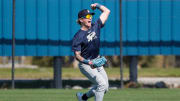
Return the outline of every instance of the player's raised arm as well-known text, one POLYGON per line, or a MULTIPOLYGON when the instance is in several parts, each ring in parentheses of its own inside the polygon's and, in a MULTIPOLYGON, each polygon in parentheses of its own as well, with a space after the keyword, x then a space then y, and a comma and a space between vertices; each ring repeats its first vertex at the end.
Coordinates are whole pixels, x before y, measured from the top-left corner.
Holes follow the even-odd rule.
POLYGON ((110 10, 104 6, 97 3, 93 3, 95 4, 91 4, 91 9, 93 9, 93 10, 97 8, 101 10, 102 12, 100 16, 100 18, 102 22, 102 24, 105 24, 106 20, 107 20, 110 13, 110 10))

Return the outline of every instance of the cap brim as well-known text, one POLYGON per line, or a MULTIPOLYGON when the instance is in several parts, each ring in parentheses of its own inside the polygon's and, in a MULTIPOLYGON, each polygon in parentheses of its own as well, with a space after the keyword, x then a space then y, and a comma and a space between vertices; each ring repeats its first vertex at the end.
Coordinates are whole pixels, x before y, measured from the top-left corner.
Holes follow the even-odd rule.
POLYGON ((94 13, 90 13, 88 14, 95 15, 95 13, 94 13))

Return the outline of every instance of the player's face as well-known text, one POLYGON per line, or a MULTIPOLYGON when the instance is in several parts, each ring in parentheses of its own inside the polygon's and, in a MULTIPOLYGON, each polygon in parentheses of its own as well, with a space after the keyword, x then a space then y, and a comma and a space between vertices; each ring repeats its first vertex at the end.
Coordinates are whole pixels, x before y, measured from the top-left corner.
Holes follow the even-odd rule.
POLYGON ((90 14, 86 15, 83 19, 82 17, 82 25, 88 28, 92 27, 91 26, 92 19, 92 15, 88 15, 90 14))

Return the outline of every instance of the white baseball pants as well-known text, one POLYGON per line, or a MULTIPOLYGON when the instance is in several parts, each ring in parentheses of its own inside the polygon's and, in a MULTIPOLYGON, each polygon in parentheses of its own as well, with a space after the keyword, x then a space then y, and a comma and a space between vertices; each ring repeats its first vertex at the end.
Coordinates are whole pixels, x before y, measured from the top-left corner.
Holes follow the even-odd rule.
POLYGON ((81 73, 85 75, 94 85, 92 89, 91 89, 86 93, 88 98, 95 96, 95 101, 103 101, 104 94, 108 91, 109 84, 108 82, 108 78, 103 66, 101 67, 96 68, 92 69, 89 65, 81 63, 79 63, 79 66, 81 73))

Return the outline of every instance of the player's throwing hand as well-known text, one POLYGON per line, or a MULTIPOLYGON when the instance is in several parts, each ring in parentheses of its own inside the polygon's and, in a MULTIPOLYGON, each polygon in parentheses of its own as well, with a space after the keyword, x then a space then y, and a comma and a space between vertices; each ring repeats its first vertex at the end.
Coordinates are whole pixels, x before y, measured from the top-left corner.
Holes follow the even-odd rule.
POLYGON ((90 5, 92 6, 90 6, 92 10, 95 10, 96 9, 96 5, 97 3, 93 4, 90 5))

